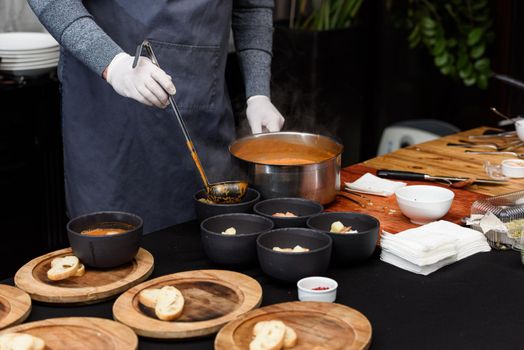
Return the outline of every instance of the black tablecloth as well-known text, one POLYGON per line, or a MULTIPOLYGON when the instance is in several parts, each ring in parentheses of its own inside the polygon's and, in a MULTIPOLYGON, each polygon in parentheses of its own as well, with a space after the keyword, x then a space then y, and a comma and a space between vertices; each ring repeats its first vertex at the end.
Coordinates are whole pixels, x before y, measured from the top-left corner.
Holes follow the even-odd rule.
MULTIPOLYGON (((404 271, 380 261, 377 254, 363 264, 342 268, 331 268, 327 275, 339 282, 337 302, 355 308, 367 316, 373 327, 372 349, 522 349, 524 340, 524 267, 517 252, 493 252, 481 253, 442 269, 429 276, 421 276, 404 271)), ((155 256, 155 268, 152 278, 175 272, 207 268, 224 268, 211 263, 206 259, 200 244, 199 228, 195 221, 145 236, 143 246, 155 256)), ((54 317, 75 316, 92 316, 112 318, 111 309, 113 301, 87 306, 59 306, 34 303, 32 312, 27 322, 54 317)), ((257 266, 238 270, 257 279, 263 288, 263 305, 297 300, 296 286, 276 283, 264 275, 257 266)), ((141 338, 139 349, 169 349, 177 350, 212 349, 214 337, 187 341, 165 342, 141 338)), ((12 284, 12 279, 2 282, 12 284)))

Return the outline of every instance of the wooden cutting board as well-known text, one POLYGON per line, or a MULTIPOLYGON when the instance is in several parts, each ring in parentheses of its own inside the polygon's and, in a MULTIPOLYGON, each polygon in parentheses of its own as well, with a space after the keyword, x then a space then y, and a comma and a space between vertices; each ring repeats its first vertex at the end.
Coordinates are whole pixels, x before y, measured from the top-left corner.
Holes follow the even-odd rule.
MULTIPOLYGON (((446 143, 460 143, 460 140, 467 140, 470 135, 482 135, 484 131, 492 128, 481 127, 422 143, 403 148, 390 153, 367 160, 363 164, 372 168, 420 172, 433 175, 455 176, 473 178, 480 178, 487 177, 484 167, 484 162, 488 161, 494 165, 500 164, 502 160, 516 157, 504 154, 494 155, 481 155, 466 153, 467 148, 459 147, 448 147, 446 143)), ((474 192, 492 196, 521 190, 524 186, 524 179, 510 179, 506 184, 497 186, 487 185, 476 185, 468 189, 474 192)), ((502 145, 518 139, 514 137, 504 141, 500 138, 476 139, 475 142, 492 142, 502 145)), ((524 152, 524 146, 514 150, 518 153, 524 152)), ((482 149, 475 149, 482 152, 482 149)))
POLYGON ((370 322, 363 314, 356 310, 340 304, 316 302, 289 302, 287 303, 275 304, 254 310, 231 322, 221 329, 215 340, 215 350, 248 350, 252 339, 253 328, 257 322, 271 320, 280 320, 294 329, 297 334, 298 342, 292 350, 348 350, 367 349, 371 345, 372 329, 370 322))
POLYGON ((0 284, 0 329, 21 323, 28 317, 31 311, 31 300, 28 294, 18 288, 7 285, 0 284))
POLYGON ((68 304, 72 303, 89 304, 106 300, 132 287, 148 278, 154 269, 154 257, 146 250, 141 248, 133 261, 120 267, 109 269, 97 269, 86 266, 86 273, 80 277, 73 277, 60 281, 52 281, 47 278, 47 272, 50 268, 51 261, 55 258, 73 254, 71 248, 65 248, 39 257, 32 260, 18 270, 15 276, 15 285, 28 293, 33 300, 50 303, 68 304))
POLYGON ((136 335, 130 328, 115 321, 100 318, 88 317, 70 317, 68 318, 53 318, 45 320, 27 323, 4 330, 0 334, 13 332, 24 333, 39 337, 46 343, 45 350, 134 350, 138 348, 138 339, 136 335))
POLYGON ((113 313, 114 319, 128 325, 139 335, 154 338, 174 339, 198 337, 215 333, 226 323, 247 312, 259 306, 262 299, 262 289, 259 283, 251 277, 237 272, 222 270, 194 270, 164 276, 148 281, 136 286, 120 296, 113 305, 113 313), (145 307, 139 303, 138 298, 140 291, 149 288, 160 288, 169 284, 179 289, 184 297, 185 305, 181 316, 176 321, 160 321, 154 314, 154 310, 145 307))
MULTIPOLYGON (((420 226, 410 222, 408 218, 401 213, 396 201, 395 195, 386 197, 364 194, 363 195, 371 201, 369 202, 355 195, 347 194, 352 198, 361 202, 365 206, 362 207, 355 203, 338 195, 336 200, 325 208, 328 211, 342 211, 359 212, 371 215, 380 221, 382 230, 392 233, 397 233, 401 231, 420 226)), ((401 181, 411 185, 429 185, 445 187, 451 190, 456 194, 450 210, 442 219, 461 224, 461 219, 470 215, 471 204, 475 201, 486 197, 487 196, 479 193, 472 192, 466 189, 455 189, 448 186, 433 182, 423 181, 401 181)), ((367 172, 377 175, 375 169, 358 164, 343 169, 341 173, 342 183, 354 181, 367 172)))

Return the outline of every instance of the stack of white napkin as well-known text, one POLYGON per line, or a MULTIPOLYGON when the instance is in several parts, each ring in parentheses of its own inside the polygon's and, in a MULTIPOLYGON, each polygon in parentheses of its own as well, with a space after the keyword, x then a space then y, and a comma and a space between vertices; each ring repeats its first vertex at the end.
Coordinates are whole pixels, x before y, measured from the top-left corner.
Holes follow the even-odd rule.
POLYGON ((381 240, 382 253, 381 260, 406 270, 426 276, 442 267, 480 252, 487 252, 491 250, 486 238, 481 232, 460 226, 444 220, 440 220, 412 229, 406 230, 396 234, 383 233, 381 240))
POLYGON ((386 197, 394 194, 396 189, 401 187, 406 186, 406 183, 397 181, 393 181, 381 178, 378 177, 370 173, 366 173, 354 182, 350 183, 346 182, 345 185, 348 190, 369 194, 382 196, 386 197))

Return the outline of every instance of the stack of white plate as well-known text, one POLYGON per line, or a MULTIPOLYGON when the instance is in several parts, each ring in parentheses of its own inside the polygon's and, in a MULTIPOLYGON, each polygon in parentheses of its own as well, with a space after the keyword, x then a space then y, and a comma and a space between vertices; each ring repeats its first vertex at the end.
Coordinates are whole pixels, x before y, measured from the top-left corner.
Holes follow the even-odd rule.
POLYGON ((35 75, 44 73, 52 70, 58 65, 59 51, 59 45, 50 34, 33 32, 9 32, 5 33, 0 33, 0 73, 18 75, 35 75))

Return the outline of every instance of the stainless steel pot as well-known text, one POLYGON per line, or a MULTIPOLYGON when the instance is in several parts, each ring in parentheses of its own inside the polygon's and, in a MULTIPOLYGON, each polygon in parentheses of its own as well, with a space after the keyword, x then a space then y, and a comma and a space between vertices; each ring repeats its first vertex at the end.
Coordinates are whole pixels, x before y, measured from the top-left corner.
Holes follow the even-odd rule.
POLYGON ((250 185, 259 191, 264 198, 285 197, 299 197, 311 199, 326 204, 334 200, 337 192, 340 188, 341 153, 343 149, 343 145, 328 137, 314 134, 295 132, 277 132, 252 135, 235 141, 229 147, 230 153, 239 160, 247 175, 250 185), (271 160, 312 156, 314 150, 316 160, 312 163, 301 165, 276 164, 271 160), (308 151, 299 156, 297 149, 301 149, 308 151))

